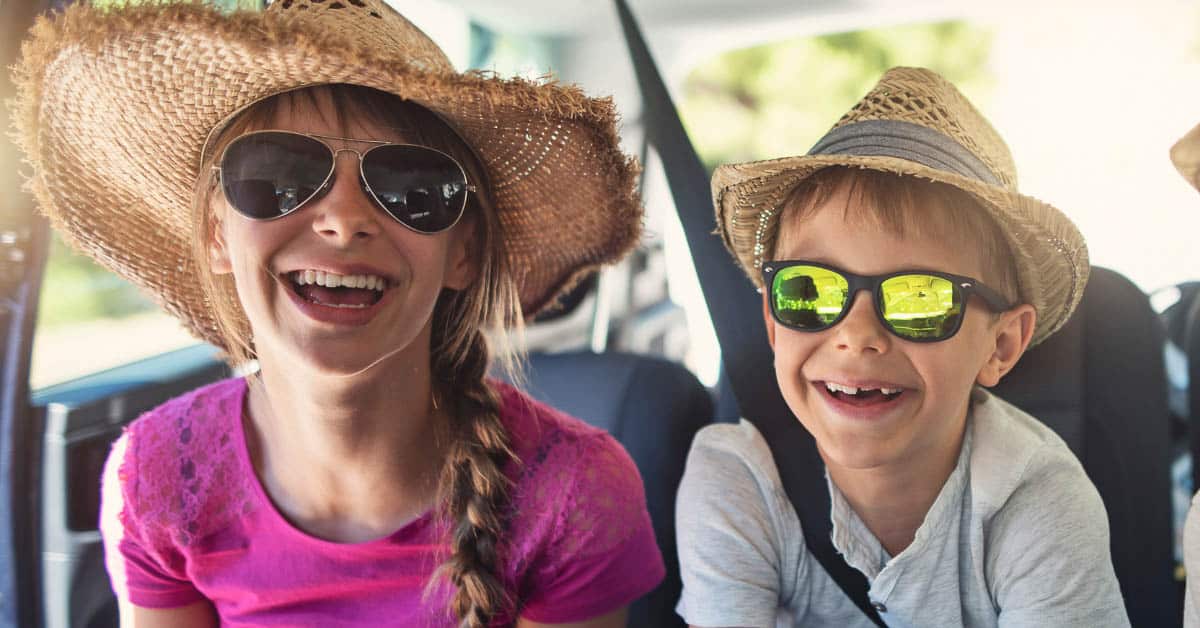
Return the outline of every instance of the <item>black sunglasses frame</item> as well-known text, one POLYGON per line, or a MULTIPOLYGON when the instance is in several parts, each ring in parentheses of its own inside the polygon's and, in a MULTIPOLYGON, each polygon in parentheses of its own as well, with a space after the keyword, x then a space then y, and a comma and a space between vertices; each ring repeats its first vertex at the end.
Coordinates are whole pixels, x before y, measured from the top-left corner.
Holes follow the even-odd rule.
POLYGON ((440 150, 423 145, 400 143, 383 140, 361 139, 274 129, 266 129, 246 133, 235 138, 225 147, 213 168, 218 174, 218 185, 232 208, 247 219, 258 221, 273 221, 293 214, 309 203, 318 200, 328 192, 334 179, 338 155, 342 152, 353 152, 358 158, 358 179, 361 189, 384 214, 414 232, 426 235, 433 235, 453 228, 463 216, 467 203, 467 194, 478 192, 476 186, 470 183, 463 166, 452 156, 440 150), (245 212, 228 199, 223 176, 223 165, 231 147, 247 138, 264 134, 276 134, 307 138, 319 144, 330 152, 330 168, 320 186, 310 195, 285 212, 265 218, 251 215, 245 212), (367 180, 364 169, 364 159, 376 148, 395 146, 425 150, 443 156, 458 168, 465 186, 462 205, 458 208, 456 217, 448 226, 434 230, 422 230, 407 223, 392 213, 373 191, 367 180), (366 151, 330 146, 325 140, 337 140, 347 142, 372 144, 366 151))
POLYGON ((842 321, 848 313, 858 293, 865 290, 870 292, 876 314, 883 327, 896 336, 906 341, 922 343, 938 342, 950 339, 959 331, 966 313, 966 305, 971 295, 977 295, 991 311, 999 313, 1010 309, 1014 306, 997 291, 970 277, 923 269, 909 269, 878 275, 859 275, 827 264, 806 260, 775 260, 763 263, 761 272, 771 312, 774 319, 787 328, 805 332, 819 332, 833 327, 842 321), (934 276, 949 281, 957 294, 961 295, 962 313, 957 318, 952 330, 942 336, 934 338, 913 338, 899 333, 886 318, 882 306, 882 284, 891 278, 913 274, 934 276), (842 276, 848 282, 848 293, 838 316, 828 324, 815 328, 800 327, 784 321, 777 311, 773 291, 775 276, 785 269, 801 265, 821 268, 842 276))

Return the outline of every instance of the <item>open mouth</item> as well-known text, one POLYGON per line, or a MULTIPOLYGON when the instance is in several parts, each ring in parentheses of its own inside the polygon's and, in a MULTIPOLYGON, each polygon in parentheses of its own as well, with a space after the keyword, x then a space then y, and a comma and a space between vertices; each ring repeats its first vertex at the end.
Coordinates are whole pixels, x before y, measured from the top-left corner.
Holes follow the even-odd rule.
POLYGON ((379 302, 390 285, 386 278, 375 275, 340 275, 323 271, 302 270, 287 273, 291 288, 299 297, 311 303, 328 307, 348 309, 366 309, 379 302))
POLYGON ((905 389, 897 387, 893 388, 889 387, 863 388, 826 381, 817 383, 828 395, 837 401, 856 406, 875 406, 893 403, 905 393, 905 389))

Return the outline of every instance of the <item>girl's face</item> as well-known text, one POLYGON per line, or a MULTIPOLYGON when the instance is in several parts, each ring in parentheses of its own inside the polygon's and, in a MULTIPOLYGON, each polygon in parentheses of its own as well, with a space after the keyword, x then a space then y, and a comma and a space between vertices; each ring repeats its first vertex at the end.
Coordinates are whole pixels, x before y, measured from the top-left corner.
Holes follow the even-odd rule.
MULTIPOLYGON (((431 317, 442 288, 463 289, 474 274, 466 240, 474 224, 467 215, 449 230, 432 235, 418 234, 395 221, 366 196, 358 182, 358 156, 345 150, 338 154, 331 190, 283 218, 269 221, 250 220, 232 209, 222 193, 215 194, 212 205, 217 219, 210 248, 210 267, 215 274, 233 274, 238 297, 250 323, 259 357, 302 362, 323 373, 355 373, 393 354, 404 357, 398 364, 428 366, 431 317), (326 287, 312 282, 323 274, 337 276, 340 283, 365 281, 367 288, 326 287), (383 284, 383 291, 369 286, 383 284)), ((406 142, 397 132, 348 117, 345 125, 338 125, 329 98, 319 93, 316 106, 303 97, 282 105, 268 128, 351 138, 406 142)), ((364 152, 366 144, 325 139, 335 150, 344 147, 364 152)))

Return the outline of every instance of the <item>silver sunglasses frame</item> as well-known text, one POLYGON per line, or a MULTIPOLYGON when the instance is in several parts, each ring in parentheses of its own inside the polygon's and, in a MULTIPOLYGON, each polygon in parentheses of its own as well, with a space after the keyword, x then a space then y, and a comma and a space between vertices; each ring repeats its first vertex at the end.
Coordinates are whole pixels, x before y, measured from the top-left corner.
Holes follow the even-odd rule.
POLYGON ((444 156, 458 168, 466 185, 465 189, 467 193, 477 193, 477 187, 470 182, 465 170, 459 161, 449 154, 435 148, 418 144, 400 143, 383 140, 353 138, 300 132, 280 129, 263 129, 240 135, 226 145, 212 168, 218 174, 218 184, 227 203, 242 215, 228 198, 225 192, 222 168, 228 149, 236 142, 250 136, 269 133, 293 135, 305 137, 315 140, 331 152, 331 167, 325 178, 313 193, 285 213, 266 218, 246 217, 252 220, 267 222, 287 217, 297 212, 311 201, 322 196, 327 192, 336 171, 337 159, 342 152, 354 153, 358 159, 358 178, 360 186, 376 207, 391 219, 413 232, 425 235, 433 235, 453 228, 463 218, 468 200, 464 194, 463 204, 453 222, 446 227, 433 231, 424 231, 407 224, 388 211, 368 183, 363 168, 363 160, 366 154, 379 147, 389 146, 413 147, 435 152, 444 156), (364 143, 374 145, 364 151, 349 148, 335 148, 324 140, 337 140, 347 142, 364 143))

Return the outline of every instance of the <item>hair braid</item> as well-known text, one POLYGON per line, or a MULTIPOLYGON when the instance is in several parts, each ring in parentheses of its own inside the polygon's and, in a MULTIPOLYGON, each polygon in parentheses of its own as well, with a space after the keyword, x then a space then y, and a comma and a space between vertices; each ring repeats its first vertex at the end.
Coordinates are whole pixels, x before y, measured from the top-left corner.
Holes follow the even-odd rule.
POLYGON ((499 540, 503 523, 503 511, 508 506, 510 484, 502 469, 514 456, 509 445, 509 436, 500 419, 498 397, 485 380, 489 357, 486 339, 482 331, 476 331, 459 365, 436 364, 435 373, 454 385, 452 431, 453 435, 439 487, 450 534, 451 555, 440 569, 456 588, 450 606, 464 628, 483 628, 500 612, 507 609, 510 601, 498 572, 499 540), (453 372, 444 372, 436 366, 444 366, 453 372))

